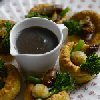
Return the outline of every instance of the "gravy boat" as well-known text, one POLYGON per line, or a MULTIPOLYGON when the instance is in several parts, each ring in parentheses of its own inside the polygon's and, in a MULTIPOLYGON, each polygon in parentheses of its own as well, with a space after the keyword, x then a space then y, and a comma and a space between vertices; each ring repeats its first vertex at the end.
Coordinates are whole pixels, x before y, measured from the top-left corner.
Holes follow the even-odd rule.
POLYGON ((35 72, 36 73, 42 72, 46 71, 54 66, 58 58, 60 51, 60 49, 64 41, 66 41, 67 35, 68 35, 68 31, 67 27, 66 27, 62 24, 57 24, 54 22, 45 18, 33 17, 35 18, 27 18, 20 22, 15 25, 11 31, 10 36, 10 54, 15 57, 20 66, 20 67, 24 72, 31 73, 35 72), (49 29, 50 30, 56 35, 59 41, 59 44, 54 49, 49 52, 47 52, 43 54, 19 54, 16 46, 16 41, 19 35, 20 33, 21 35, 20 31, 26 28, 30 27, 32 26, 38 26, 49 29))

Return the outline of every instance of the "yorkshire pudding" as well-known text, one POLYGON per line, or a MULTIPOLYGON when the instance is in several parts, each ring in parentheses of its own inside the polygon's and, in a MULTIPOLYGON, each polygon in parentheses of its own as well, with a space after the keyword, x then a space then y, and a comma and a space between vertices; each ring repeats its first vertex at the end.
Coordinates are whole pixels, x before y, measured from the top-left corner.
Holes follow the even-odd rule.
POLYGON ((57 23, 63 23, 63 21, 65 21, 68 17, 68 15, 67 17, 65 13, 62 17, 61 14, 62 10, 63 11, 62 7, 58 6, 60 5, 45 4, 40 4, 35 6, 29 11, 28 15, 25 16, 29 18, 34 17, 40 17, 49 19, 57 23))
MULTIPOLYGON (((70 73, 75 79, 78 84, 85 83, 91 80, 91 78, 92 80, 94 76, 92 76, 85 71, 82 71, 80 67, 80 66, 75 65, 71 60, 71 52, 73 48, 75 45, 75 43, 73 42, 68 42, 61 50, 59 61, 61 70, 63 71, 67 71, 70 72, 70 73)), ((85 44, 83 48, 82 47, 83 51, 87 49, 85 48, 88 48, 88 45, 85 44)))
POLYGON ((82 20, 87 16, 91 17, 90 18, 90 19, 94 25, 95 27, 95 32, 100 32, 100 15, 94 11, 92 10, 83 10, 83 11, 75 13, 71 18, 72 19, 74 19, 78 21, 82 20))
POLYGON ((5 66, 7 69, 7 76, 4 80, 5 84, 3 88, 0 89, 0 100, 11 100, 15 99, 16 95, 19 93, 20 89, 20 76, 18 70, 12 65, 5 65, 5 66))
POLYGON ((88 43, 91 44, 100 44, 100 14, 97 13, 97 12, 90 10, 83 10, 83 11, 75 13, 70 19, 70 20, 74 20, 80 22, 78 21, 86 20, 87 16, 89 19, 87 23, 86 21, 83 27, 83 30, 85 31, 81 32, 81 38, 80 36, 75 34, 73 35, 69 35, 69 40, 70 42, 73 41, 77 42, 80 38, 86 40, 84 39, 89 40, 88 43))

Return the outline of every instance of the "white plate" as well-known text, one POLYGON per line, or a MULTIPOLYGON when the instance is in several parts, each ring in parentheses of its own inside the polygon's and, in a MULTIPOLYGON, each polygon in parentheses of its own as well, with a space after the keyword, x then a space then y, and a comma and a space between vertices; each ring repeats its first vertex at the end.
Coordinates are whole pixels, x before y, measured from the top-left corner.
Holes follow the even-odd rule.
MULTIPOLYGON (((17 22, 23 19, 24 19, 24 17, 30 9, 31 8, 35 5, 41 3, 47 3, 60 4, 64 7, 68 6, 72 8, 72 11, 76 12, 79 11, 86 9, 89 9, 97 11, 99 14, 100 12, 100 0, 10 0, 10 2, 6 2, 0 9, 0 19, 9 19, 13 20, 17 22)), ((97 77, 90 82, 86 84, 79 89, 70 94, 71 97, 71 100, 100 100, 100 73, 97 77)), ((23 95, 22 95, 24 92, 24 88, 22 88, 22 92, 18 95, 16 99, 19 100, 23 100, 23 95)), ((8 0, 4 0, 6 1, 8 0)))

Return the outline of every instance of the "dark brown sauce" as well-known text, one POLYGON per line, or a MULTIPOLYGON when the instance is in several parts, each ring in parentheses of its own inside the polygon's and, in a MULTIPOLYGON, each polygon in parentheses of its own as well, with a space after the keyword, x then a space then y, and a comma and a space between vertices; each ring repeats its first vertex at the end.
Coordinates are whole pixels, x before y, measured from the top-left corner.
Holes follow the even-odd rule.
POLYGON ((18 37, 16 42, 16 46, 18 50, 18 53, 23 54, 43 54, 52 50, 58 45, 58 39, 56 35, 51 31, 45 28, 40 27, 36 26, 37 27, 31 27, 24 29, 21 31, 19 32, 21 33, 18 37))

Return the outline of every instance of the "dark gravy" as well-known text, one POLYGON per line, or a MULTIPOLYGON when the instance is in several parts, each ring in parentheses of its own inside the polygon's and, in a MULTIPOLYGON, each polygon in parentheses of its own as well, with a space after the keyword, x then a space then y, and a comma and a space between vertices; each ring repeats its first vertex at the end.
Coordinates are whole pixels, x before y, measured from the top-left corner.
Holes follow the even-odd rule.
POLYGON ((59 42, 57 36, 51 31, 45 28, 40 27, 36 26, 37 27, 31 27, 24 29, 21 31, 19 32, 21 33, 18 37, 16 42, 16 46, 18 50, 18 53, 23 54, 43 54, 52 50, 57 46, 59 42))

